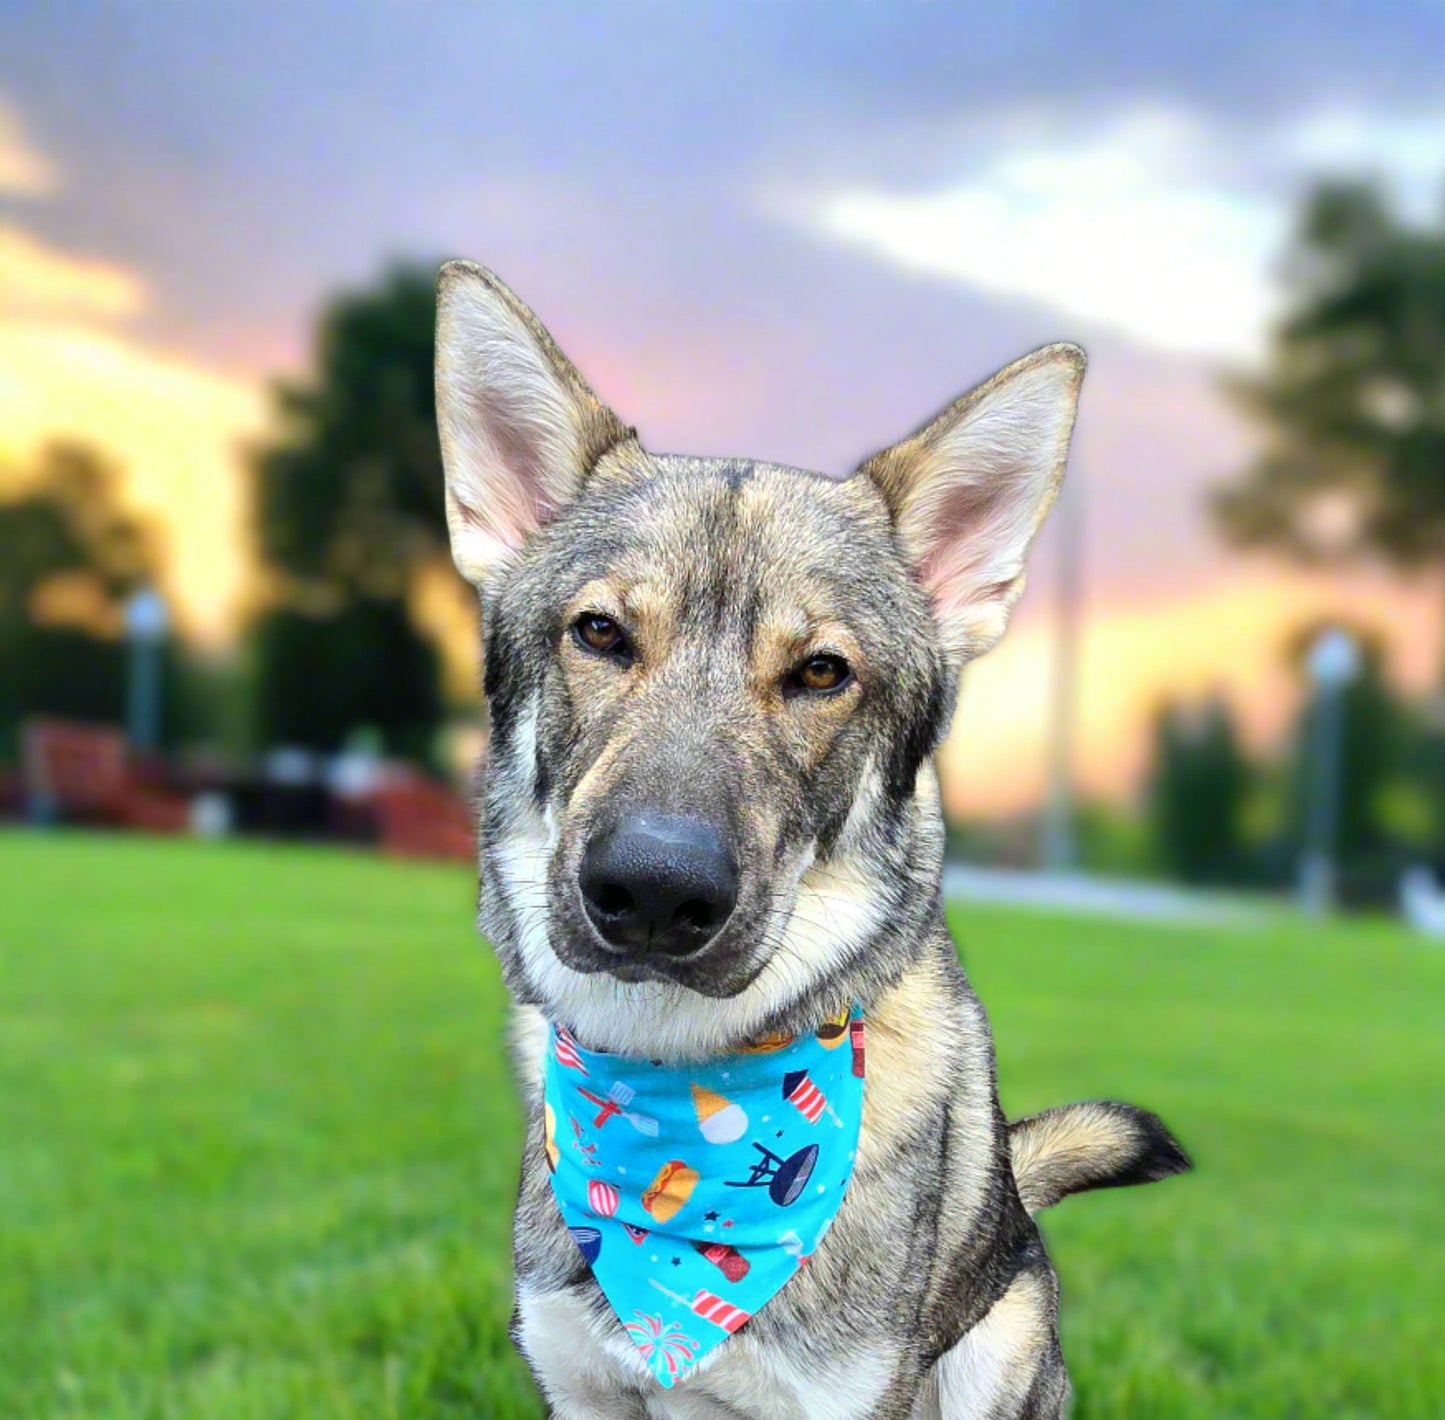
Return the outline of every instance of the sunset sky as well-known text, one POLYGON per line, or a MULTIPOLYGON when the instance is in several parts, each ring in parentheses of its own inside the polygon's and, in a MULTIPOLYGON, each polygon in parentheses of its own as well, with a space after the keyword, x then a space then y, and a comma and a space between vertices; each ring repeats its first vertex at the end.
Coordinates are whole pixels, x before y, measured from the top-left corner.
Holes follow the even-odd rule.
MULTIPOLYGON (((1418 688, 1436 676, 1445 591, 1376 574, 1310 578, 1222 549, 1204 516, 1205 490, 1246 463, 1252 444, 1218 394, 1218 372, 1257 360, 1277 294, 1274 274, 1297 196, 1317 174, 1377 173, 1412 213, 1445 211, 1445 4, 1233 4, 1181 7, 823 3, 405 7, 375 3, 9 5, 0 10, 0 456, 20 456, 51 434, 81 434, 125 463, 131 497, 167 528, 171 589, 195 634, 219 642, 234 633, 247 584, 242 448, 265 424, 267 379, 306 368, 310 322, 328 292, 372 279, 390 257, 466 255, 491 264, 529 301, 595 385, 655 448, 766 457, 841 473, 999 365, 1046 339, 1076 338, 1091 352, 1071 481, 1087 527, 1079 764, 1090 790, 1119 796, 1135 784, 1159 696, 1226 689, 1260 743, 1279 737, 1292 712, 1280 651, 1290 629, 1311 616, 1348 613, 1385 633, 1397 677, 1418 688)), ((1053 547, 1046 533, 1032 588, 1004 645, 970 674, 947 762, 950 801, 965 812, 1018 808, 1038 795, 1047 720, 1053 547)))

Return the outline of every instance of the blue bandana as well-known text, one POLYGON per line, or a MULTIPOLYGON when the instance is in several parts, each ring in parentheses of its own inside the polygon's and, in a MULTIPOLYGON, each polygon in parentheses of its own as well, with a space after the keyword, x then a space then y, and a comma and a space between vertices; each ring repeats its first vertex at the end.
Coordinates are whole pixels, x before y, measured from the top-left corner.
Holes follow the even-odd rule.
POLYGON ((779 1292, 815 1250, 839 1209, 854 1164, 862 1117, 864 1059, 861 1008, 854 1006, 805 1037, 777 1036, 757 1041, 744 1052, 695 1065, 669 1066, 639 1058, 584 1050, 562 1027, 551 1030, 545 1068, 545 1150, 560 1213, 604 1294, 660 1384, 670 1388, 779 1292))

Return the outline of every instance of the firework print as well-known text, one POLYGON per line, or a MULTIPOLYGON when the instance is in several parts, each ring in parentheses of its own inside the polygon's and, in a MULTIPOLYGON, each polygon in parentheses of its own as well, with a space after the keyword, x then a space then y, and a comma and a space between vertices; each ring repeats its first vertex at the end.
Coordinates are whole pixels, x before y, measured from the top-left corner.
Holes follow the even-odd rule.
POLYGON ((683 1332, 677 1322, 663 1320, 660 1316, 634 1311, 635 1320, 625 1323, 627 1333, 659 1379, 669 1386, 691 1368, 698 1348, 698 1342, 683 1332))

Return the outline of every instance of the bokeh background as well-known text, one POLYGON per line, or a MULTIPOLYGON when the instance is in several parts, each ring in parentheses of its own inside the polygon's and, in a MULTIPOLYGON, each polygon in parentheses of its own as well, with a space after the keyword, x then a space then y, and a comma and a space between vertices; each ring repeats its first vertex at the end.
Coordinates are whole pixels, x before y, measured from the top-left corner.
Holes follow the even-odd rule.
POLYGON ((508 1347, 506 1235, 518 1131, 501 1052, 503 993, 469 927, 468 769, 485 744, 470 596, 448 564, 430 377, 436 263, 457 254, 491 265, 532 305, 599 392, 657 450, 751 455, 843 474, 995 368, 1047 339, 1077 339, 1091 355, 1067 492, 1037 551, 1031 585, 1002 647, 969 670, 941 769, 952 838, 948 889, 966 961, 994 1015, 1010 1111, 1106 1092, 1159 1107, 1202 1161, 1196 1177, 1144 1195, 1074 1201, 1052 1222, 1082 1415, 1421 1416, 1439 1413, 1438 1123, 1445 819, 1445 15, 1439 3, 1141 6, 628 3, 543 6, 21 4, 0 9, 0 818, 0 1331, 0 1414, 20 1416, 537 1415, 540 1405, 508 1347))

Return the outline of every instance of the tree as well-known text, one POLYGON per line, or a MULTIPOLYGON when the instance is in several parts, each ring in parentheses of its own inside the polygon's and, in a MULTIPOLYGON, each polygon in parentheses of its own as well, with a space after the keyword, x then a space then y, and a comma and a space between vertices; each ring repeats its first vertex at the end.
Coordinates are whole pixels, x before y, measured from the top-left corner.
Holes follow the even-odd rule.
POLYGON ((60 443, 43 450, 31 470, 22 470, 5 480, 19 490, 0 503, 0 754, 12 755, 20 720, 44 714, 118 723, 123 714, 126 667, 122 634, 124 601, 142 584, 153 580, 158 562, 157 542, 150 528, 119 506, 117 468, 96 452, 78 445, 60 443))
POLYGON ((1226 534, 1240 545, 1275 547, 1302 561, 1331 561, 1373 553, 1404 569, 1445 564, 1445 226, 1419 227, 1402 222, 1382 197, 1370 187, 1333 185, 1320 188, 1306 205, 1286 261, 1287 313, 1274 334, 1267 373, 1235 384, 1235 394, 1268 431, 1264 453, 1240 480, 1218 492, 1214 508, 1226 534))
POLYGON ((1192 884, 1217 884, 1238 877, 1242 866, 1242 813, 1250 782, 1249 766, 1242 753, 1228 707, 1221 699, 1211 699, 1198 706, 1165 705, 1156 722, 1156 755, 1151 807, 1156 841, 1166 867, 1174 875, 1192 884))
POLYGON ((281 433, 255 456, 257 542, 269 575, 269 606, 252 628, 258 689, 257 728, 263 738, 333 750, 358 723, 376 726, 392 751, 424 755, 442 712, 437 652, 409 614, 418 576, 447 557, 441 460, 436 428, 433 374, 435 267, 406 267, 390 271, 375 289, 342 295, 323 314, 317 335, 317 372, 311 381, 282 383, 275 388, 281 433))
POLYGON ((96 633, 118 631, 126 597, 154 575, 157 553, 153 531, 119 506, 117 468, 95 451, 76 444, 55 443, 42 451, 33 470, 6 477, 21 491, 0 504, 0 630, 29 623, 80 622, 96 633))
POLYGON ((441 716, 438 657, 431 643, 417 634, 399 600, 359 597, 332 616, 314 617, 283 608, 263 614, 253 630, 257 659, 269 670, 258 686, 257 717, 269 742, 300 745, 331 754, 341 748, 350 731, 363 725, 383 728, 390 750, 423 761, 431 757, 430 733, 441 716))

